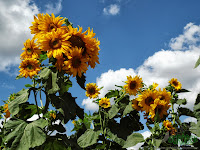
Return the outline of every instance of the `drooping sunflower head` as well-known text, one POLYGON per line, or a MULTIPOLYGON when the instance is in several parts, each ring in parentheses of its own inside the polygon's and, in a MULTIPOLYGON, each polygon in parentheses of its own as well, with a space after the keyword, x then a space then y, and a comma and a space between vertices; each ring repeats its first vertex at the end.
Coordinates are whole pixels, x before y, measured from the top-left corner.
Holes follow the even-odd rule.
POLYGON ((86 86, 86 96, 91 98, 95 98, 101 93, 99 92, 100 90, 96 84, 97 83, 88 83, 86 86))
POLYGON ((21 59, 30 58, 36 58, 36 59, 40 57, 41 51, 37 45, 34 41, 34 39, 30 40, 29 38, 24 44, 24 48, 21 50, 25 50, 24 51, 21 55, 21 59))
POLYGON ((140 77, 136 75, 135 77, 127 76, 126 86, 125 84, 124 87, 124 88, 126 92, 127 93, 131 95, 132 95, 136 96, 137 92, 141 89, 139 88, 142 88, 143 85, 142 84, 143 80, 142 82, 142 78, 140 78, 140 77))
POLYGON ((137 110, 138 111, 142 110, 140 109, 142 108, 138 105, 139 103, 140 102, 136 100, 138 99, 133 99, 132 101, 132 105, 133 109, 137 110))
POLYGON ((19 72, 20 72, 19 76, 22 76, 26 78, 29 76, 32 80, 32 76, 37 75, 38 73, 41 69, 39 62, 39 61, 33 58, 26 58, 26 59, 22 61, 22 64, 21 62, 19 68, 20 68, 19 72))
POLYGON ((79 27, 79 31, 78 28, 73 28, 72 26, 68 26, 68 34, 71 36, 68 41, 71 43, 71 47, 75 47, 82 48, 83 50, 83 56, 88 58, 88 65, 90 65, 92 69, 93 68, 95 67, 96 63, 99 63, 98 58, 99 53, 98 53, 100 49, 99 47, 100 43, 96 38, 92 38, 95 36, 95 32, 94 34, 92 29, 91 31, 89 27, 85 32, 82 33, 82 27, 79 27))
POLYGON ((111 106, 110 101, 108 98, 101 98, 101 100, 99 100, 99 106, 104 107, 102 108, 107 108, 111 106))
POLYGON ((34 22, 32 22, 32 26, 29 27, 31 31, 31 34, 36 34, 36 35, 40 33, 41 30, 40 30, 38 26, 39 26, 39 24, 43 21, 44 17, 44 14, 38 14, 36 18, 36 16, 34 16, 34 22))
POLYGON ((5 117, 8 118, 9 118, 11 113, 9 112, 8 108, 8 104, 4 104, 4 108, 3 106, 4 110, 5 114, 6 113, 5 117))
POLYGON ((54 119, 56 118, 56 114, 53 112, 52 112, 49 114, 50 116, 51 117, 54 119))
POLYGON ((82 48, 74 47, 76 48, 71 47, 73 48, 71 49, 69 54, 68 55, 68 60, 64 62, 64 66, 63 69, 68 71, 72 73, 73 75, 74 78, 78 73, 79 78, 80 77, 82 76, 82 72, 86 73, 88 67, 87 60, 86 58, 82 57, 83 48, 82 50, 82 48))
POLYGON ((51 32, 45 35, 38 39, 38 42, 40 47, 43 51, 47 51, 47 55, 49 59, 50 58, 53 56, 54 58, 63 57, 63 54, 68 54, 69 48, 70 45, 68 41, 67 41, 69 37, 66 33, 65 30, 58 28, 60 29, 54 30, 51 32))
POLYGON ((57 57, 55 65, 57 70, 60 72, 61 72, 63 67, 64 67, 64 63, 65 59, 64 57, 57 57))
POLYGON ((149 114, 151 119, 154 120, 154 118, 157 112, 159 115, 160 119, 161 119, 165 116, 163 115, 167 115, 167 110, 169 109, 170 105, 169 105, 164 101, 163 101, 158 98, 156 100, 155 98, 154 104, 149 105, 151 106, 151 108, 149 114))
POLYGON ((157 90, 152 90, 148 89, 144 91, 138 96, 137 101, 139 101, 139 104, 138 104, 142 109, 142 111, 146 111, 147 114, 151 108, 151 106, 149 105, 154 104, 155 99, 157 99, 159 97, 158 92, 157 90))
POLYGON ((175 88, 176 91, 177 89, 177 91, 181 89, 182 88, 182 84, 175 78, 172 78, 169 82, 171 86, 175 88))
POLYGON ((173 127, 172 123, 168 120, 167 120, 163 121, 163 123, 164 127, 168 130, 166 131, 172 131, 170 132, 173 136, 174 135, 176 134, 174 133, 178 131, 173 127))
POLYGON ((170 92, 167 92, 165 88, 164 87, 162 92, 160 88, 158 92, 160 97, 159 99, 162 101, 165 101, 168 105, 170 103, 171 97, 172 97, 170 92))
POLYGON ((59 17, 55 17, 55 16, 52 12, 51 16, 48 14, 44 15, 43 19, 38 26, 38 29, 43 33, 41 34, 46 34, 48 32, 52 32, 54 29, 55 31, 59 28, 62 28, 62 26, 64 23, 64 19, 61 19, 64 17, 57 16, 59 17))

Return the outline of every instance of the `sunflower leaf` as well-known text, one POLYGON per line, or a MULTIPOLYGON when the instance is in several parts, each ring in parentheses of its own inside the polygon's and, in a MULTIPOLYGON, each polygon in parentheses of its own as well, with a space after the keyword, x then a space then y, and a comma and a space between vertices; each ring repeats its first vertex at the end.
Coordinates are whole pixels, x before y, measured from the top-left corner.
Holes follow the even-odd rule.
POLYGON ((16 115, 19 111, 19 104, 25 103, 28 99, 29 95, 29 89, 22 89, 22 90, 18 92, 16 97, 15 100, 14 100, 9 103, 8 104, 8 108, 10 112, 12 115, 16 115))
POLYGON ((179 111, 179 116, 184 115, 188 116, 195 117, 194 112, 187 108, 179 107, 177 110, 178 113, 179 111))
POLYGON ((196 63, 194 68, 197 68, 200 64, 200 55, 196 63))
POLYGON ((111 119, 115 116, 116 116, 118 112, 120 109, 121 108, 118 108, 117 104, 114 104, 114 106, 113 104, 111 108, 108 112, 109 119, 111 119))
POLYGON ((26 123, 25 121, 18 119, 11 119, 13 120, 9 120, 5 125, 5 130, 8 131, 12 131, 6 135, 5 138, 6 143, 10 143, 11 141, 11 145, 10 149, 21 150, 29 150, 29 148, 31 148, 42 145, 45 141, 46 139, 46 135, 43 131, 42 129, 46 126, 48 125, 48 121, 44 119, 41 119, 34 121, 30 123, 26 123))
POLYGON ((106 132, 109 137, 109 139, 113 140, 114 141, 120 145, 123 146, 125 142, 124 139, 120 138, 118 138, 118 136, 110 131, 111 130, 107 129, 106 132))
POLYGON ((110 92, 109 92, 104 96, 108 98, 117 97, 119 95, 119 91, 117 90, 110 90, 110 92))
POLYGON ((142 135, 143 134, 137 133, 132 133, 132 134, 128 136, 126 141, 125 142, 124 146, 121 148, 126 148, 131 147, 137 144, 138 143, 140 143, 144 141, 144 139, 142 135))
POLYGON ((181 89, 176 92, 177 93, 181 93, 186 92, 190 92, 190 91, 185 89, 181 89))
POLYGON ((129 103, 125 108, 123 113, 123 117, 124 116, 131 112, 132 110, 133 112, 132 103, 133 102, 129 102, 129 103))
POLYGON ((186 105, 187 103, 186 99, 185 98, 183 99, 178 99, 176 102, 176 104, 181 105, 186 105))
POLYGON ((85 76, 83 72, 81 77, 80 78, 77 74, 76 78, 77 82, 82 89, 86 90, 85 87, 86 76, 85 76))
POLYGON ((51 72, 52 71, 48 68, 44 68, 38 75, 41 79, 47 80, 49 76, 49 75, 51 72))

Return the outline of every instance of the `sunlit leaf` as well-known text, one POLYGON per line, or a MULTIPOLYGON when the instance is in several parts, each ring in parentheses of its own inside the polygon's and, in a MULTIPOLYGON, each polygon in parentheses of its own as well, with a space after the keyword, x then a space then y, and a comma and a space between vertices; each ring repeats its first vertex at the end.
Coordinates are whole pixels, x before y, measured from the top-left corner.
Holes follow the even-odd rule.
POLYGON ((119 91, 117 90, 110 90, 110 92, 108 92, 105 96, 105 97, 110 98, 115 97, 119 95, 119 91))
POLYGON ((126 148, 134 146, 138 143, 144 142, 144 138, 143 138, 142 134, 138 133, 132 133, 131 135, 127 137, 127 140, 126 140, 124 145, 123 148, 126 148))
POLYGON ((194 68, 197 68, 200 64, 200 55, 196 63, 194 68))
POLYGON ((109 118, 110 119, 111 119, 115 116, 116 116, 119 110, 120 110, 115 103, 113 106, 112 104, 112 106, 108 112, 109 118))
POLYGON ((132 107, 132 102, 129 102, 129 103, 124 110, 123 115, 124 116, 128 114, 129 113, 134 110, 132 107))

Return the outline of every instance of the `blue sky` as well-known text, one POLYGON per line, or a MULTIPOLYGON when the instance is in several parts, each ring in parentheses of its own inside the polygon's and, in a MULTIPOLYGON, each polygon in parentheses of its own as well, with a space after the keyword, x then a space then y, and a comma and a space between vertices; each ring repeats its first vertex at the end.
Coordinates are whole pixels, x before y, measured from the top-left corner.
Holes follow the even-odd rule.
MULTIPOLYGON (((30 83, 30 79, 26 79, 14 80, 19 71, 18 67, 20 62, 19 57, 22 51, 23 43, 27 39, 32 37, 28 28, 33 20, 33 15, 40 13, 54 13, 70 19, 68 20, 73 23, 74 27, 82 26, 84 31, 89 27, 93 28, 96 36, 101 42, 99 56, 100 63, 93 69, 89 68, 86 74, 86 82, 95 82, 100 86, 104 86, 100 96, 104 96, 109 89, 113 89, 115 84, 122 85, 128 75, 140 75, 147 85, 157 82, 162 87, 166 86, 168 81, 174 77, 179 79, 184 87, 192 91, 191 93, 183 94, 179 96, 188 98, 189 103, 185 106, 192 109, 196 96, 200 89, 200 68, 193 69, 194 65, 200 54, 200 0, 195 0, 191 1, 185 0, 170 0, 166 1, 160 0, 75 0, 72 1, 68 0, 39 0, 14 0, 0 0, 0 57, 1 61, 0 66, 0 100, 6 100, 11 93, 15 93, 21 90, 25 84, 30 83)), ((85 91, 78 87, 78 85, 74 82, 73 86, 70 90, 73 96, 77 97, 77 102, 81 107, 85 108, 86 112, 96 110, 97 106, 92 104, 92 100, 85 98, 85 91)))

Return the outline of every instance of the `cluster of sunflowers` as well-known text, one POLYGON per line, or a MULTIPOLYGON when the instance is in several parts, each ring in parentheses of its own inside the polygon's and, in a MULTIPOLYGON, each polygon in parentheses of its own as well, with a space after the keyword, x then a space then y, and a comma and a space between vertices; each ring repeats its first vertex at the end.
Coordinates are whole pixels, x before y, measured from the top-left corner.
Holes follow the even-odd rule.
POLYGON ((95 34, 89 27, 84 33, 82 27, 77 28, 73 28, 71 24, 66 22, 67 20, 59 16, 56 18, 52 12, 51 16, 48 14, 38 14, 36 18, 34 15, 34 22, 32 22, 32 26, 30 26, 31 34, 35 34, 32 40, 28 39, 24 44, 24 51, 21 55, 22 62, 19 67, 20 68, 19 75, 26 78, 29 76, 32 80, 32 76, 37 75, 42 68, 39 60, 40 56, 45 54, 49 59, 53 59, 53 65, 61 72, 62 70, 74 77, 77 75, 80 77, 82 76, 82 73, 86 73, 89 65, 93 69, 99 61, 98 57, 100 48, 99 49, 100 42, 98 39, 94 38, 95 34))

